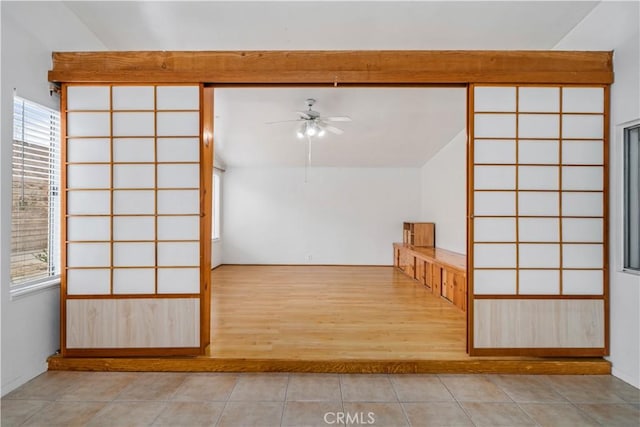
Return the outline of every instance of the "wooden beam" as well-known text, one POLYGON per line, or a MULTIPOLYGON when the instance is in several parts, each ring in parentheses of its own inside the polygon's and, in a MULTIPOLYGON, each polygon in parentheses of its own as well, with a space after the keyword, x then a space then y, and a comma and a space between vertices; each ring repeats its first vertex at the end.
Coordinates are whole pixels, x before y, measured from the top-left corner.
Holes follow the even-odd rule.
POLYGON ((156 83, 271 84, 411 84, 510 83, 553 83, 608 84, 613 82, 612 52, 556 51, 245 51, 129 51, 125 52, 53 52, 53 69, 48 73, 51 82, 100 83, 133 83, 152 82, 156 83))

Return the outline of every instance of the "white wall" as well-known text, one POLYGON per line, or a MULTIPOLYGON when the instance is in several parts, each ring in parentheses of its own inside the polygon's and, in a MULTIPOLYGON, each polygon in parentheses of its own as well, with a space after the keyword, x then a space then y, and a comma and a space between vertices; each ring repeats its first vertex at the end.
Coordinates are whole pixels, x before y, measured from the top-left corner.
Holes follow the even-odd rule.
POLYGON ((444 147, 422 167, 420 174, 421 186, 421 206, 420 219, 425 222, 436 222, 436 246, 466 255, 466 130, 462 130, 444 147))
MULTIPOLYGON (((221 226, 220 231, 220 238, 215 240, 211 239, 211 267, 212 269, 222 264, 224 245, 223 247, 222 228, 221 226)), ((220 181, 220 189, 222 190, 222 184, 224 178, 224 174, 219 170, 214 170, 214 175, 216 175, 220 181)), ((222 211, 222 192, 220 190, 220 206, 222 211)), ((216 164, 217 167, 224 168, 220 165, 216 164)), ((222 219, 222 215, 220 215, 219 221, 222 219)), ((212 213, 213 215, 213 208, 212 213)))
POLYGON ((420 210, 419 168, 329 168, 313 167, 308 169, 308 180, 305 184, 305 168, 227 168, 223 183, 223 225, 224 247, 223 264, 328 264, 351 265, 392 265, 392 242, 401 240, 402 221, 418 219, 420 210))
POLYGON ((615 81, 611 88, 610 183, 610 269, 610 358, 613 374, 635 386, 640 388, 640 276, 621 272, 622 260, 622 223, 622 151, 621 136, 617 131, 617 125, 640 118, 640 33, 639 28, 640 4, 636 2, 602 2, 554 48, 561 50, 614 50, 614 65, 615 81))
POLYGON ((0 249, 1 253, 0 272, 1 322, 1 395, 5 394, 42 372, 46 370, 46 358, 59 348, 59 291, 57 287, 20 297, 12 300, 9 292, 10 282, 11 201, 11 165, 11 151, 12 121, 13 88, 22 97, 53 108, 59 108, 59 98, 49 96, 47 73, 51 65, 51 52, 57 45, 59 50, 103 49, 102 44, 63 5, 54 3, 13 3, 1 2, 1 75, 0 100, 2 128, 0 150, 0 180, 3 184, 0 190, 0 249))
POLYGON ((223 250, 224 247, 221 239, 217 240, 212 240, 211 264, 212 269, 217 267, 222 264, 223 250))

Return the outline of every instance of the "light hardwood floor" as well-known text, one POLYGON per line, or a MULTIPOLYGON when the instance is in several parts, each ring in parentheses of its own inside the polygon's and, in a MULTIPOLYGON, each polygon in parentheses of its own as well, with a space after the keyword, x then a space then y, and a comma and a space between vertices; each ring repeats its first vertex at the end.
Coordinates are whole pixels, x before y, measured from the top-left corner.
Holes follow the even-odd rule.
POLYGON ((383 360, 459 359, 468 357, 465 350, 466 315, 448 302, 431 294, 426 288, 390 267, 304 266, 241 266, 229 265, 220 267, 212 272, 212 332, 209 352, 211 357, 303 360, 360 359, 383 360))

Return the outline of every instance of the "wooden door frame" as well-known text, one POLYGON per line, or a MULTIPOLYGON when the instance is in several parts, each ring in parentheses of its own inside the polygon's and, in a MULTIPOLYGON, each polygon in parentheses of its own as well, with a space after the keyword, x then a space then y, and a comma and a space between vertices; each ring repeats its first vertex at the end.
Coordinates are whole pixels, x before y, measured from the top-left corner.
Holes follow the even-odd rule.
MULTIPOLYGON (((201 251, 203 258, 211 256, 210 227, 205 224, 210 216, 211 182, 213 159, 213 87, 229 85, 246 86, 312 85, 325 86, 457 86, 468 87, 473 83, 496 84, 579 84, 608 85, 613 82, 613 52, 603 51, 388 51, 133 51, 111 52, 53 52, 52 57, 53 66, 48 75, 49 81, 56 83, 85 83, 89 84, 118 83, 185 83, 201 85, 201 136, 204 148, 211 152, 201 154, 201 184, 205 187, 200 199, 208 206, 203 210, 201 251)), ((207 275, 204 271, 201 276, 201 353, 205 352, 210 339, 210 298, 211 287, 207 275)), ((473 294, 469 291, 467 317, 467 352, 473 328, 469 313, 472 312, 473 294)), ((469 136, 469 117, 473 109, 467 92, 467 136, 469 136)), ((467 186, 467 201, 472 192, 467 186)), ((470 269, 467 262, 467 278, 470 269)), ((467 171, 470 160, 467 156, 467 171)), ((467 229, 467 244, 470 237, 467 229)))

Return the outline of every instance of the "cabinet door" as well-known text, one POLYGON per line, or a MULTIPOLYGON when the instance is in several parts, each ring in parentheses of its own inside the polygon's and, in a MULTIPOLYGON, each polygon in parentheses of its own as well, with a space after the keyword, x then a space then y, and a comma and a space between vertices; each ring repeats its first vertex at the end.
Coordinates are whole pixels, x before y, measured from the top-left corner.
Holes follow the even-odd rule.
POLYGON ((425 261, 424 266, 424 283, 428 288, 432 289, 433 287, 433 276, 432 272, 433 264, 425 261))
POLYGON ((431 267, 432 291, 434 294, 439 296, 442 295, 442 288, 443 270, 437 264, 432 264, 431 267))
POLYGON ((398 258, 399 266, 398 266, 401 270, 407 274, 409 274, 409 254, 407 250, 403 248, 400 248, 399 251, 398 258))
POLYGON ((411 278, 415 279, 416 277, 416 260, 415 256, 411 255, 410 254, 407 258, 407 267, 406 272, 411 278))
POLYGON ((399 268, 400 264, 400 258, 399 260, 400 254, 400 249, 396 248, 394 248, 394 252, 393 257, 394 267, 395 267, 399 268))
POLYGON ((448 292, 448 277, 447 272, 445 269, 441 269, 441 290, 440 294, 443 298, 447 298, 448 292))
POLYGON ((400 270, 405 271, 405 255, 406 251, 400 248, 399 248, 397 253, 398 267, 400 270))
POLYGON ((421 259, 417 258, 416 259, 416 269, 415 278, 422 284, 426 283, 425 282, 425 261, 421 259))
POLYGON ((466 311, 466 277, 462 273, 456 272, 453 276, 453 303, 459 308, 463 311, 466 311))
POLYGON ((446 269, 442 269, 442 290, 441 292, 442 296, 448 300, 453 302, 454 296, 454 278, 455 274, 452 270, 446 269))

